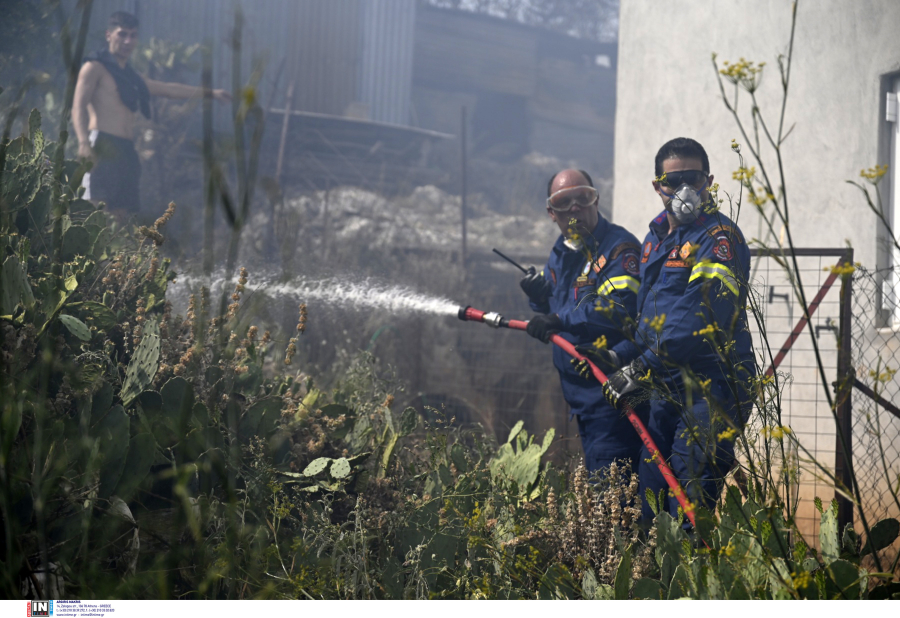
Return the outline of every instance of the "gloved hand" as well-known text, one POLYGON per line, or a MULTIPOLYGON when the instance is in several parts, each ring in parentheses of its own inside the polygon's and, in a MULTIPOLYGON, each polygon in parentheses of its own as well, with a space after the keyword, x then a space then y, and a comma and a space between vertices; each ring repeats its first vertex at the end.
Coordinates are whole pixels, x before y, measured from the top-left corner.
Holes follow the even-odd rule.
POLYGON ((549 343, 551 335, 562 330, 563 326, 561 319, 555 314, 536 314, 527 324, 526 331, 529 335, 545 343, 549 343))
POLYGON ((533 265, 528 269, 528 273, 520 281, 520 286, 532 302, 538 305, 542 305, 546 303, 552 294, 552 284, 543 276, 542 272, 538 272, 533 265))
MULTIPOLYGON (((605 373, 608 374, 619 369, 621 365, 620 361, 616 353, 611 350, 605 348, 599 349, 592 345, 575 346, 576 351, 588 358, 600 369, 605 373)), ((582 376, 589 379, 592 375, 590 368, 585 361, 572 358, 571 362, 582 376)))
POLYGON ((630 397, 623 397, 627 394, 637 391, 642 388, 638 381, 646 372, 647 368, 639 358, 611 375, 603 388, 604 395, 608 402, 618 410, 622 410, 627 405, 633 406, 631 400, 635 399, 634 394, 630 397))

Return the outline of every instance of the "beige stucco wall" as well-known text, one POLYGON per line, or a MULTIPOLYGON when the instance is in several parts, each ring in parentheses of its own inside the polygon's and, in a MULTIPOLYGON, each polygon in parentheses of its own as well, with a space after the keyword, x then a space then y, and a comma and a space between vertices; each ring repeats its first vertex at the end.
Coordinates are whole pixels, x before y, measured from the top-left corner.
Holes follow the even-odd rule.
MULTIPOLYGON (((622 0, 620 14, 613 218, 642 238, 650 218, 662 209, 651 187, 655 151, 667 140, 682 135, 700 140, 710 155, 711 169, 724 190, 735 192, 739 186, 731 177, 739 162, 729 147, 732 137, 744 141, 722 101, 710 57, 715 51, 721 60, 737 61, 740 57, 767 63, 759 97, 764 116, 774 125, 777 121, 781 91, 776 56, 786 51, 790 34, 791 3, 786 0, 622 0)), ((876 221, 858 191, 844 182, 858 177, 860 170, 878 163, 878 136, 882 98, 880 80, 884 74, 900 70, 900 3, 896 0, 800 0, 786 124, 797 124, 784 146, 788 195, 796 245, 842 247, 849 241, 856 250, 856 259, 873 268, 876 263, 876 221)), ((757 219, 748 203, 741 212, 740 223, 748 239, 761 234, 757 219)), ((741 97, 744 111, 749 112, 749 98, 741 97)))
MULTIPOLYGON (((735 193, 740 187, 731 177, 740 162, 729 146, 733 137, 745 142, 722 100, 711 56, 716 51, 719 60, 767 62, 758 96, 764 119, 777 126, 782 91, 776 56, 787 51, 791 25, 791 3, 786 0, 621 0, 615 143, 613 220, 643 238, 649 220, 661 210, 661 202, 651 188, 654 154, 665 141, 678 136, 694 137, 707 148, 712 170, 724 191, 735 193)), ((859 170, 887 162, 879 144, 879 132, 885 129, 882 77, 900 71, 900 0, 800 0, 786 118, 786 126, 796 125, 783 147, 793 237, 797 247, 855 248, 855 259, 870 269, 878 268, 878 223, 859 191, 844 181, 859 178, 859 170)), ((791 426, 800 442, 823 464, 830 468, 834 460, 835 427, 817 371, 809 337, 804 332, 779 370, 786 373, 782 422, 791 426)), ((872 402, 853 390, 854 459, 866 499, 866 510, 871 516, 897 515, 895 503, 887 496, 873 436, 880 432, 890 468, 899 466, 900 421, 883 411, 879 427, 873 427, 872 402)), ((898 333, 873 330, 877 283, 858 284, 854 315, 854 337, 868 337, 855 345, 853 362, 861 379, 870 384, 869 368, 880 366, 898 367, 898 333)), ((778 294, 788 294, 791 287, 772 261, 761 260, 754 280, 770 341, 777 351, 799 317, 800 309, 788 310, 788 295, 774 303, 765 298, 771 287, 778 294)), ((810 504, 813 497, 831 498, 830 484, 808 465, 801 474, 799 524, 803 532, 815 536, 819 517, 810 504)), ((837 286, 828 294, 813 319, 814 326, 826 326, 839 318, 837 286)), ((804 281, 810 297, 823 281, 822 263, 813 258, 801 258, 804 281)), ((824 330, 818 341, 829 381, 836 374, 837 345, 824 330)), ((763 236, 758 215, 747 201, 738 220, 748 240, 763 236)), ((879 389, 896 402, 900 386, 897 377, 879 389)), ((759 335, 753 336, 761 365, 769 366, 759 335)), ((749 120, 749 98, 742 92, 742 118, 749 120)), ((771 151, 766 149, 770 172, 777 172, 771 151)))

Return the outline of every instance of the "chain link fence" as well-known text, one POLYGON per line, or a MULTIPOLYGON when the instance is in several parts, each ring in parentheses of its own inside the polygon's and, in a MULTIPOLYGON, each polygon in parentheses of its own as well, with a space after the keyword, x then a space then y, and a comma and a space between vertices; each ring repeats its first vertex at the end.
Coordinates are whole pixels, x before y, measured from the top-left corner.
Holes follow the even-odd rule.
MULTIPOLYGON (((556 439, 548 455, 559 464, 581 453, 576 421, 570 419, 552 358, 552 348, 519 331, 504 329, 491 329, 482 324, 453 321, 425 336, 433 340, 422 347, 422 364, 413 404, 422 410, 428 407, 442 410, 447 419, 454 417, 459 424, 479 423, 493 432, 501 442, 505 440, 510 428, 520 420, 524 420, 526 430, 539 436, 552 427, 556 432, 556 439)), ((470 258, 467 274, 465 297, 457 300, 479 309, 496 312, 513 319, 528 319, 533 313, 518 283, 522 273, 492 254, 470 258)), ((546 256, 516 256, 525 264, 544 264, 546 256)))
POLYGON ((828 502, 834 495, 834 482, 829 476, 838 467, 836 423, 829 397, 834 397, 832 383, 838 379, 839 328, 841 312, 841 284, 829 280, 830 268, 837 263, 841 251, 813 250, 796 251, 797 268, 788 271, 780 264, 782 257, 755 250, 751 268, 752 312, 748 312, 757 359, 762 372, 773 373, 781 396, 770 419, 755 415, 744 433, 748 441, 762 453, 766 464, 779 469, 773 478, 788 478, 785 499, 796 508, 795 521, 800 532, 811 541, 818 537, 819 516, 813 501, 817 496, 828 502), (766 453, 764 444, 768 429, 779 426, 789 427, 795 440, 783 440, 784 452, 777 448, 766 453), (804 313, 789 272, 801 282, 809 305, 818 300, 807 326, 803 321, 804 313), (817 351, 827 385, 826 391, 817 359, 817 351))
POLYGON ((862 498, 862 507, 871 522, 884 518, 900 516, 900 408, 900 382, 896 373, 900 365, 900 305, 894 292, 900 273, 893 271, 872 271, 858 266, 853 274, 852 321, 852 361, 853 377, 852 406, 854 469, 862 498))
POLYGON ((900 308, 893 294, 883 294, 885 288, 900 280, 891 273, 869 271, 858 264, 850 277, 841 275, 840 264, 852 264, 852 250, 799 249, 794 252, 797 269, 785 270, 783 257, 755 250, 751 278, 756 319, 750 318, 760 369, 774 371, 780 394, 777 407, 781 418, 754 418, 745 433, 751 443, 761 444, 768 426, 788 426, 796 440, 784 441, 794 447, 773 453, 769 463, 780 469, 773 478, 785 478, 791 468, 795 473, 787 483, 786 498, 796 506, 795 522, 803 536, 816 543, 820 518, 813 501, 817 496, 827 503, 833 496, 839 499, 842 518, 860 525, 859 512, 855 512, 848 497, 834 491, 835 477, 848 485, 851 474, 855 475, 861 499, 860 508, 871 524, 883 518, 900 516, 900 408, 900 382, 895 374, 900 365, 900 308), (789 271, 800 278, 812 313, 808 326, 789 271), (845 449, 852 454, 852 470, 844 455, 845 449))

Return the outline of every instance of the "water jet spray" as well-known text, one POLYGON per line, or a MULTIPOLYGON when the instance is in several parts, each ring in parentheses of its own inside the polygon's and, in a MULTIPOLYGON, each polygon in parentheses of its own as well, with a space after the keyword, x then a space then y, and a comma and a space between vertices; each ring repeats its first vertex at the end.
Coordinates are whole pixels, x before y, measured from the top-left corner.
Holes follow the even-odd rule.
MULTIPOLYGON (((654 441, 647 431, 646 427, 631 407, 626 404, 625 414, 651 455, 651 459, 655 462, 689 521, 696 528, 694 508, 671 469, 666 463, 654 441)), ((460 320, 465 321, 482 322, 494 328, 507 328, 525 331, 529 322, 520 320, 512 320, 505 318, 498 313, 481 311, 470 306, 458 308, 457 315, 460 320)), ((576 350, 575 346, 558 335, 551 335, 550 341, 562 349, 575 359, 586 362, 595 378, 603 385, 608 380, 607 376, 589 359, 576 350)))

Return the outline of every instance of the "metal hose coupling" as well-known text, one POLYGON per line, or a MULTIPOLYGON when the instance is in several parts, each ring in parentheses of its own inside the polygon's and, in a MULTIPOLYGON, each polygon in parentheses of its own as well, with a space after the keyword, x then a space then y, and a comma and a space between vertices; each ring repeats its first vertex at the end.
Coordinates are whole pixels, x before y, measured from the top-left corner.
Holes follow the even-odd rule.
POLYGON ((472 308, 471 306, 461 307, 458 311, 458 318, 463 321, 471 321, 482 322, 494 328, 499 328, 506 325, 506 320, 499 314, 495 312, 486 312, 472 308))

